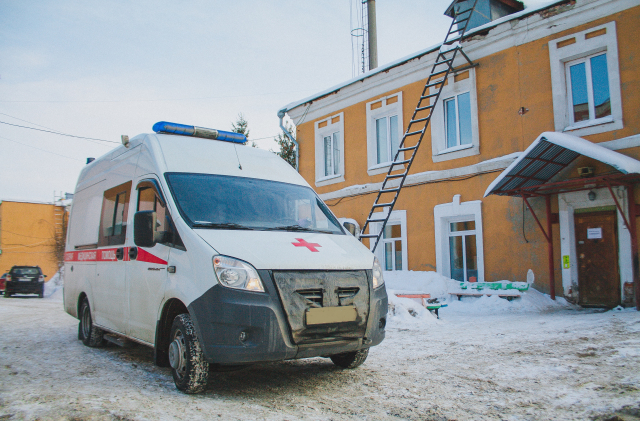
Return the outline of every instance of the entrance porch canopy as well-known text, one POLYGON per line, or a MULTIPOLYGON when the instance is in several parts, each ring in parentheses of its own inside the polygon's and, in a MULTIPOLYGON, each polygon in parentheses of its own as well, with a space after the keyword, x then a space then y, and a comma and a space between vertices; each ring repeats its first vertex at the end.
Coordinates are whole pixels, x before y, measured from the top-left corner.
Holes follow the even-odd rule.
POLYGON ((608 188, 631 236, 636 308, 640 311, 640 281, 638 271, 638 248, 636 234, 636 207, 632 186, 640 181, 640 161, 578 137, 554 132, 544 132, 507 168, 489 185, 484 196, 494 195, 522 197, 547 240, 549 257, 550 295, 555 300, 555 288, 552 233, 552 219, 550 201, 550 195, 574 191, 589 190, 597 188, 608 188), (580 156, 585 156, 604 163, 614 168, 613 172, 595 177, 574 178, 550 181, 580 156), (528 197, 544 196, 546 200, 547 225, 545 229, 528 203, 528 197), (627 186, 629 194, 628 209, 628 219, 612 189, 615 186, 627 186))

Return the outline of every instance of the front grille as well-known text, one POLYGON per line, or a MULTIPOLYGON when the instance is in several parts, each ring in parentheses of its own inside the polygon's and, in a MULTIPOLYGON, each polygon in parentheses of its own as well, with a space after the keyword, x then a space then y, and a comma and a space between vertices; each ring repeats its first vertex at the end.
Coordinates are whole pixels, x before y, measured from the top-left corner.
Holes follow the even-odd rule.
POLYGON ((321 289, 311 289, 307 290, 299 290, 295 292, 302 296, 313 307, 322 307, 323 301, 323 293, 321 289))
POLYGON ((294 342, 298 344, 330 339, 338 340, 362 338, 365 334, 370 302, 370 292, 369 281, 366 271, 274 271, 272 274, 282 302, 291 329, 294 342), (357 316, 355 321, 320 325, 306 325, 306 314, 309 309, 321 307, 338 307, 341 306, 351 306, 355 308, 357 316))

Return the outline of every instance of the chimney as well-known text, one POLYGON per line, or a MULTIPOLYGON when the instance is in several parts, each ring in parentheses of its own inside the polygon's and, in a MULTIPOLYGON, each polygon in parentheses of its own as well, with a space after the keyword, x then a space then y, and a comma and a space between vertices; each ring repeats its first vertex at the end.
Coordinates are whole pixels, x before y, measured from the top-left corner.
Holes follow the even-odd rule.
POLYGON ((375 0, 367 0, 367 22, 368 26, 367 30, 368 34, 369 60, 369 70, 372 70, 378 67, 377 44, 376 14, 375 0))

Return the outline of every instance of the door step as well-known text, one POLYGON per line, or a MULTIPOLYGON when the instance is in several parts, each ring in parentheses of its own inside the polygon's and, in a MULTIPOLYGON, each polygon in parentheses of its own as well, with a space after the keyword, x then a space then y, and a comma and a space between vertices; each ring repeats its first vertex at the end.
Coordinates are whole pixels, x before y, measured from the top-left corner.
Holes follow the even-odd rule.
POLYGON ((135 342, 133 342, 119 336, 111 334, 104 334, 104 339, 109 342, 124 348, 131 348, 135 346, 135 342))

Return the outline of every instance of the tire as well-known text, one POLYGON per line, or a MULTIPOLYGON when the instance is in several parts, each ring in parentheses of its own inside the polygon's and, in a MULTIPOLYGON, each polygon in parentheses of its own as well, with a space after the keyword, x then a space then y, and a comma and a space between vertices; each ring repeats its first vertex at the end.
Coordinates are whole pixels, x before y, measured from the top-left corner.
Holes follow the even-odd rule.
POLYGON ((11 292, 5 291, 5 298, 10 298, 12 294, 11 292))
POLYGON ((363 364, 367 357, 369 352, 369 347, 361 350, 352 352, 348 352, 334 355, 330 356, 333 363, 338 366, 347 369, 353 369, 363 364))
POLYGON ((44 297, 44 285, 43 285, 40 290, 38 294, 39 299, 44 297))
POLYGON ((188 394, 192 394, 199 393, 205 390, 207 384, 209 373, 209 363, 206 361, 192 322, 189 315, 185 313, 177 316, 173 322, 170 335, 169 357, 174 383, 178 389, 188 394))
POLYGON ((104 333, 101 329, 93 325, 89 303, 87 299, 85 298, 80 307, 79 318, 80 318, 79 327, 79 338, 83 343, 85 345, 89 347, 101 347, 105 345, 104 333))

